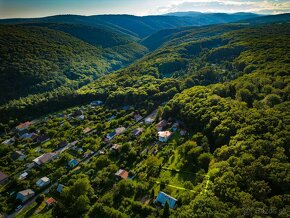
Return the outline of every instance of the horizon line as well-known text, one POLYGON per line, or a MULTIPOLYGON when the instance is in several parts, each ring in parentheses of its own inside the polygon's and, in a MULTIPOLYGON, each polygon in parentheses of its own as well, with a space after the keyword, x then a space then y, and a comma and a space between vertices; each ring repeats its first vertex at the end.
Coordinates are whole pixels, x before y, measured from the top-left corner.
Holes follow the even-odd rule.
MULTIPOLYGON (((247 12, 243 11, 237 12, 210 12, 190 11, 177 11, 175 12, 170 12, 162 14, 155 14, 141 15, 137 15, 125 13, 111 13, 105 14, 107 13, 97 14, 92 14, 88 15, 84 14, 75 14, 71 13, 63 14, 55 14, 43 16, 27 17, 0 17, 0 20, 9 19, 37 19, 49 17, 60 16, 70 16, 68 15, 75 16, 82 16, 86 17, 95 16, 102 16, 117 15, 141 17, 156 16, 167 16, 165 15, 171 16, 175 16, 169 14, 178 13, 191 13, 210 14, 234 14, 245 13, 249 14, 266 15, 264 16, 270 15, 268 16, 274 15, 272 16, 284 14, 289 14, 289 12, 285 12, 274 14, 261 13, 247 12)), ((183 16, 186 17, 188 16, 183 16)))

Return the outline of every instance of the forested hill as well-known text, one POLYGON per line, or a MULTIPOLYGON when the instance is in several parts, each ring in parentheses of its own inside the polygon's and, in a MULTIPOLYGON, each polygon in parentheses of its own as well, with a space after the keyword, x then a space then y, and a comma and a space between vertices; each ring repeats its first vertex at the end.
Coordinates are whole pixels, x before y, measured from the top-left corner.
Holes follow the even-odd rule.
POLYGON ((109 28, 103 27, 96 27, 85 25, 80 24, 60 23, 24 23, 23 26, 32 26, 45 27, 67 33, 88 43, 97 47, 108 48, 116 46, 125 45, 133 42, 138 41, 138 38, 129 35, 114 31, 109 28))
POLYGON ((206 85, 214 83, 220 83, 232 80, 246 74, 251 74, 258 71, 265 72, 274 72, 278 79, 285 75, 289 72, 287 51, 289 44, 289 24, 280 24, 268 26, 252 27, 241 25, 236 25, 228 24, 208 27, 187 29, 184 33, 174 37, 163 46, 125 69, 110 75, 101 78, 81 89, 77 93, 64 91, 60 96, 53 94, 52 96, 44 95, 22 99, 21 101, 14 101, 1 107, 1 114, 5 114, 6 119, 14 117, 19 117, 19 114, 33 116, 41 114, 93 99, 99 98, 113 105, 126 104, 149 105, 159 104, 171 98, 177 93, 184 89, 197 85, 206 85), (52 107, 46 108, 45 104, 50 104, 52 107), (33 106, 27 103, 33 101, 33 106), (66 101, 62 105, 61 101, 66 101))
POLYGON ((225 14, 213 13, 211 14, 200 14, 198 18, 197 17, 183 16, 146 16, 142 17, 129 15, 100 15, 90 16, 68 15, 63 15, 40 18, 16 19, 10 19, 0 20, 0 23, 61 23, 82 24, 96 27, 100 28, 110 28, 110 29, 118 32, 135 36, 139 38, 143 38, 160 30, 165 29, 181 27, 186 26, 199 26, 212 24, 225 23, 253 17, 259 16, 255 14, 247 14, 247 16, 244 14, 225 14))
POLYGON ((154 50, 159 47, 165 43, 172 43, 172 44, 176 43, 175 39, 179 41, 181 40, 185 41, 190 40, 194 37, 195 38, 207 37, 213 35, 221 34, 226 31, 228 31, 234 28, 236 29, 239 28, 247 27, 247 25, 251 26, 258 25, 266 25, 274 23, 285 23, 290 22, 290 14, 281 14, 277 15, 273 15, 255 17, 253 18, 240 20, 234 23, 241 25, 232 25, 230 24, 220 29, 218 25, 208 25, 207 30, 203 27, 188 27, 169 29, 161 30, 157 32, 152 34, 149 36, 142 39, 141 44, 142 44, 151 50, 154 50))
MULTIPOLYGON (((1 55, 0 64, 0 73, 1 77, 0 88, 0 103, 20 97, 24 97, 28 95, 47 92, 62 86, 75 89, 110 71, 117 69, 129 63, 145 54, 147 49, 137 44, 132 39, 131 43, 127 38, 121 39, 121 35, 118 39, 113 35, 108 35, 107 40, 112 43, 116 43, 111 48, 105 49, 91 45, 81 40, 63 32, 39 27, 26 27, 7 25, 0 25, 0 51, 1 55)), ((90 44, 98 44, 97 39, 90 44)), ((65 26, 60 27, 65 28, 65 26)))
MULTIPOLYGON (((44 176, 65 186, 59 194, 54 187, 44 196, 39 196, 36 202, 18 214, 25 216, 33 214, 51 217, 97 217, 101 214, 105 217, 245 217, 289 217, 290 189, 289 137, 290 131, 290 23, 286 21, 273 24, 252 25, 236 23, 165 31, 162 40, 158 41, 158 37, 152 37, 152 52, 125 68, 99 78, 77 90, 65 90, 42 93, 12 101, 0 107, 1 130, 8 133, 1 135, 1 170, 11 176, 1 192, 0 209, 10 214, 20 203, 14 199, 17 192, 31 187, 38 194, 44 190, 36 186, 38 179, 44 176), (45 118, 38 118, 29 124, 28 131, 50 137, 50 141, 40 142, 16 136, 15 127, 22 121, 26 121, 45 114, 45 118), (27 168, 35 158, 59 152, 56 158, 33 169, 27 168), (45 198, 53 196, 57 202, 54 206, 42 210, 45 198), (13 161, 13 155, 18 149, 26 153, 26 159, 13 161), (157 200, 167 199, 171 195, 175 204, 169 208, 168 203, 158 204, 157 200), (17 179, 27 171, 26 179, 17 179), (155 197, 161 193, 161 199, 155 197)), ((35 44, 46 43, 46 35, 54 39, 49 41, 57 53, 76 51, 75 58, 86 58, 86 63, 92 63, 88 55, 95 61, 106 59, 96 47, 84 42, 82 47, 70 50, 57 43, 63 39, 73 47, 81 40, 63 33, 41 28, 33 28, 29 35, 42 34, 42 42, 34 39, 35 44)), ((9 27, 16 31, 9 39, 19 39, 17 32, 25 36, 25 27, 9 27)), ((7 46, 4 55, 12 54, 11 61, 16 54, 7 46)), ((111 67, 110 63, 104 61, 104 70, 111 67)), ((17 53, 21 51, 17 45, 17 53)))

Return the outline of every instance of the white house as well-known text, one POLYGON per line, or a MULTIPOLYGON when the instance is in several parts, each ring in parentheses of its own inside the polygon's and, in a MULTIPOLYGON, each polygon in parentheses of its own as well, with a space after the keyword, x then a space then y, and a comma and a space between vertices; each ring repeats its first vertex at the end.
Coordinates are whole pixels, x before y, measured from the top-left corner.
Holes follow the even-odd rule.
POLYGON ((159 141, 162 142, 167 142, 170 138, 172 136, 172 132, 168 131, 161 131, 159 132, 158 133, 159 141))
POLYGON ((50 183, 50 179, 47 177, 43 177, 37 181, 36 184, 38 187, 43 187, 49 184, 50 183))

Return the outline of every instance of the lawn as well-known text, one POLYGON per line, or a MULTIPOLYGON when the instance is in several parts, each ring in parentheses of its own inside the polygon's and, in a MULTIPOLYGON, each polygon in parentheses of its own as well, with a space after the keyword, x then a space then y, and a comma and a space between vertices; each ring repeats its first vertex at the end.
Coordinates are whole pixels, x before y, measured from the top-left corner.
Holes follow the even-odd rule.
POLYGON ((37 204, 36 202, 32 203, 29 207, 19 213, 16 217, 17 218, 26 218, 31 217, 35 218, 37 217, 41 218, 52 217, 51 213, 52 211, 52 209, 48 209, 47 210, 46 205, 44 200, 41 204, 37 204))

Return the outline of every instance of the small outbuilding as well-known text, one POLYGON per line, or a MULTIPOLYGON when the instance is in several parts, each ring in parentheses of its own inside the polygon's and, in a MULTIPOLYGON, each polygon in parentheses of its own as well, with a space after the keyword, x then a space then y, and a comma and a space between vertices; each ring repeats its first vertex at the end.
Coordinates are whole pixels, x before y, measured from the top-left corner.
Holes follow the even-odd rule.
POLYGON ((23 202, 27 200, 35 195, 35 192, 31 189, 28 189, 21 191, 17 193, 16 199, 21 200, 23 202))
POLYGON ((160 204, 163 206, 164 206, 166 202, 167 202, 170 208, 173 209, 177 201, 178 200, 169 195, 163 192, 159 192, 157 198, 155 199, 155 203, 160 204))
POLYGON ((115 174, 115 175, 117 178, 118 179, 123 179, 127 180, 129 176, 129 172, 123 169, 119 169, 115 174))

